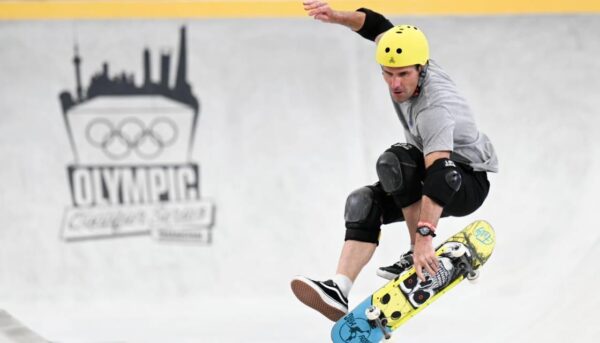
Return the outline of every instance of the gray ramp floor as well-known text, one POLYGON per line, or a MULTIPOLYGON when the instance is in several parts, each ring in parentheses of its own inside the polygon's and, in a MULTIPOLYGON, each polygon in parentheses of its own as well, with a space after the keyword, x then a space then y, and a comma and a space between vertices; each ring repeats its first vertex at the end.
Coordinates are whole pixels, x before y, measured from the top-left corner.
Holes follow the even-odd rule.
POLYGON ((47 343, 50 341, 47 341, 20 322, 4 310, 0 310, 0 343, 47 343))

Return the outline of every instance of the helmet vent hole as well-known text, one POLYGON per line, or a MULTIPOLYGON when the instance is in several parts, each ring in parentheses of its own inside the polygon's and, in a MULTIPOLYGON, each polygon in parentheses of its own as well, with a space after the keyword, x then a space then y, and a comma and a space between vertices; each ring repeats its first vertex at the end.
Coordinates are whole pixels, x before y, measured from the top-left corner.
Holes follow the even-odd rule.
POLYGON ((401 48, 397 48, 396 51, 397 54, 401 54, 402 53, 402 49, 401 48))
POLYGON ((388 47, 386 47, 385 52, 388 53, 390 52, 390 48, 388 47))

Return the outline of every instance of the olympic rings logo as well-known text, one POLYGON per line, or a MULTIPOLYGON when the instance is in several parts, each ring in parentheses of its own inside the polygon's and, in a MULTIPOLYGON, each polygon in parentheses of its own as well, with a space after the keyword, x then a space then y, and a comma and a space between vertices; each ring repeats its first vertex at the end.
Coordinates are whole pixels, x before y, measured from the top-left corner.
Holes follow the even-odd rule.
POLYGON ((152 159, 158 157, 165 147, 172 145, 177 139, 178 135, 177 127, 171 119, 165 117, 155 118, 148 126, 138 118, 130 117, 123 120, 116 126, 108 119, 100 118, 93 120, 87 125, 86 132, 86 137, 89 143, 93 146, 102 149, 107 156, 116 160, 123 159, 129 156, 133 151, 140 157, 146 159, 152 159))

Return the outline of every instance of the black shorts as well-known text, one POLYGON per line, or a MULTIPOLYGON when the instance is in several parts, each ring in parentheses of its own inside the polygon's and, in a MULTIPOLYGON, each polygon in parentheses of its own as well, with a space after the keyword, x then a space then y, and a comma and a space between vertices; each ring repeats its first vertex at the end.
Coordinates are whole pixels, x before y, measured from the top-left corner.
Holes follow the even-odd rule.
MULTIPOLYGON (((452 200, 443 210, 442 217, 453 216, 459 217, 470 214, 480 207, 486 198, 489 192, 490 184, 487 177, 487 172, 481 171, 475 171, 469 166, 461 163, 455 162, 462 177, 462 183, 458 192, 453 196, 452 200)), ((397 204, 392 195, 385 192, 379 181, 373 185, 367 186, 373 190, 376 202, 381 211, 382 224, 387 224, 397 222, 404 221, 404 218, 401 207, 397 204)))

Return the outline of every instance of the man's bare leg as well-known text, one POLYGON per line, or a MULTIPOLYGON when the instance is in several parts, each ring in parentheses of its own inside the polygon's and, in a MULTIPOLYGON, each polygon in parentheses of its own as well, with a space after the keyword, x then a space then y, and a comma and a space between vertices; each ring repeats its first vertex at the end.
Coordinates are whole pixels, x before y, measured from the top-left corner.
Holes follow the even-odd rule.
POLYGON ((336 273, 339 274, 344 275, 354 282, 363 268, 370 260, 377 246, 377 244, 350 240, 345 241, 339 261, 336 273))
MULTIPOLYGON (((421 200, 420 200, 402 209, 402 211, 409 235, 410 241, 410 252, 412 253, 415 244, 416 236, 416 231, 420 217, 421 209, 421 200)), ((402 254, 399 261, 389 266, 380 267, 377 271, 377 275, 390 280, 396 277, 409 266, 409 263, 412 263, 409 257, 407 250, 401 249, 402 254)))

